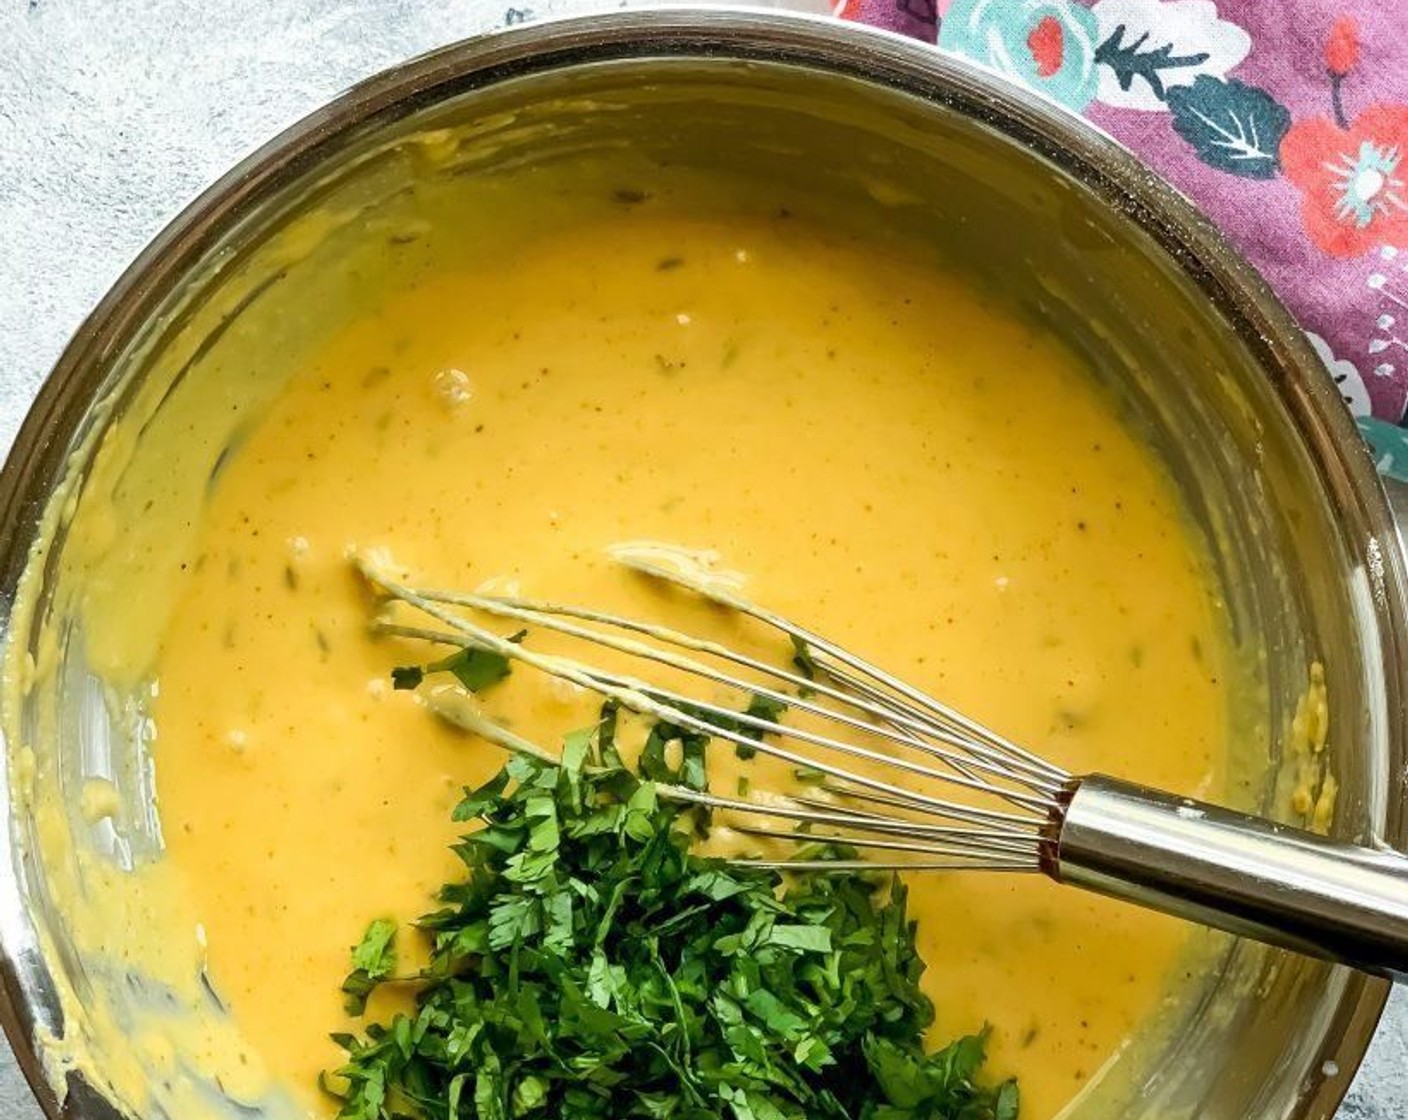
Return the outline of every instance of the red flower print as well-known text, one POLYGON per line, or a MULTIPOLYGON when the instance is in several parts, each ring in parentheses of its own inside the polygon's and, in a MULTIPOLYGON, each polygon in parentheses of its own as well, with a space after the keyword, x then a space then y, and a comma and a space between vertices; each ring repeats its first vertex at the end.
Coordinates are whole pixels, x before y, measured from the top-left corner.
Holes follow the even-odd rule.
POLYGON ((1279 153, 1282 172, 1303 191, 1302 221, 1311 241, 1334 257, 1357 257, 1382 244, 1408 245, 1408 189, 1404 188, 1408 168, 1402 164, 1408 152, 1408 107, 1376 104, 1358 115, 1355 120, 1343 126, 1324 116, 1295 122, 1282 138, 1279 153))
POLYGON ((1036 65, 1038 75, 1044 79, 1052 77, 1061 69, 1064 52, 1064 34, 1061 23, 1053 16, 1047 16, 1036 23, 1025 41, 1036 65))
POLYGON ((1358 59, 1359 43, 1357 24, 1352 17, 1342 15, 1335 21, 1326 45, 1325 60, 1327 68, 1332 76, 1342 77, 1352 70, 1358 59))
POLYGON ((1319 117, 1297 122, 1284 133, 1279 146, 1279 162, 1282 172, 1303 191, 1302 222, 1311 241, 1334 257, 1357 257, 1382 244, 1408 245, 1408 190, 1404 190, 1408 168, 1401 166, 1408 151, 1408 106, 1376 104, 1349 121, 1342 96, 1344 80, 1359 60, 1360 40, 1355 19, 1344 14, 1335 20, 1326 42, 1324 59, 1330 82, 1332 118, 1319 117))

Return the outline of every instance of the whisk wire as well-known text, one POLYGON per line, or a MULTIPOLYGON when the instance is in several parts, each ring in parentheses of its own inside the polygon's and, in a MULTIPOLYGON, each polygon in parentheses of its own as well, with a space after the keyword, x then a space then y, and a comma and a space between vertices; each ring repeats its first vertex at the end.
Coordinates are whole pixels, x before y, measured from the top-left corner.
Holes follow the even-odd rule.
MULTIPOLYGON (((851 811, 838 812, 835 805, 793 797, 776 802, 761 802, 723 797, 675 786, 657 786, 659 795, 668 799, 739 813, 843 827, 875 834, 929 837, 937 841, 967 841, 976 846, 1014 853, 1036 853, 1042 840, 1037 834, 989 829, 959 828, 909 820, 899 820, 851 811)), ((785 834, 792 839, 804 838, 799 832, 785 834)), ((749 826, 739 826, 741 832, 749 826)))
MULTIPOLYGON (((972 742, 930 719, 910 717, 870 684, 863 685, 871 696, 856 695, 788 671, 722 646, 678 631, 600 611, 527 599, 422 589, 419 594, 428 601, 462 606, 537 626, 676 669, 739 691, 760 695, 859 732, 876 735, 939 759, 962 775, 964 785, 1034 809, 1039 801, 971 773, 969 767, 980 769, 993 778, 1018 785, 1047 799, 1058 794, 1062 783, 1045 773, 1033 774, 1025 766, 1012 766, 999 754, 972 742), (668 644, 717 657, 805 691, 817 692, 865 713, 871 719, 862 720, 795 695, 721 671, 696 660, 564 620, 590 621, 638 633, 668 644), (946 745, 968 751, 968 758, 922 739, 924 733, 946 745)), ((834 741, 792 733, 784 726, 713 706, 713 713, 759 729, 805 739, 819 746, 834 746, 834 741)), ((666 702, 700 708, 711 706, 657 687, 633 681, 629 684, 666 702)), ((608 679, 607 675, 593 670, 598 679, 608 679)))
POLYGON ((1010 779, 1051 796, 1059 794, 1065 782, 1025 765, 1019 760, 1011 760, 985 743, 965 738, 961 732, 945 726, 927 713, 907 709, 900 700, 865 680, 838 668, 823 659, 817 659, 818 668, 847 690, 884 710, 883 720, 891 726, 907 728, 917 726, 924 729, 923 733, 943 741, 960 745, 973 757, 963 765, 978 765, 1006 774, 1010 779))
MULTIPOLYGON (((1054 767, 1034 768, 984 739, 966 738, 941 714, 912 710, 881 686, 854 675, 867 673, 861 658, 837 657, 839 647, 818 640, 817 666, 828 679, 810 679, 687 634, 601 612, 518 599, 412 588, 367 563, 363 573, 388 594, 448 628, 443 630, 382 618, 377 625, 382 632, 455 646, 483 648, 621 704, 629 710, 773 758, 828 779, 820 789, 843 803, 822 808, 813 798, 758 803, 697 794, 692 800, 734 812, 800 821, 797 831, 744 824, 737 831, 759 838, 830 844, 939 859, 888 863, 866 860, 864 867, 1030 870, 1039 867, 1046 839, 1042 828, 1061 788, 1061 771, 1054 767), (942 768, 787 723, 699 700, 625 674, 602 670, 568 657, 534 651, 459 614, 465 608, 539 627, 772 701, 935 760, 942 768), (876 767, 1006 800, 1009 810, 954 801, 781 745, 792 741, 876 767), (713 656, 754 671, 772 683, 747 680, 691 658, 595 627, 616 627, 668 645, 713 656), (843 805, 856 800, 907 814, 893 815, 843 805), (773 683, 783 680, 807 696, 780 692, 773 683), (850 711, 838 711, 817 697, 843 704, 850 711), (849 670, 838 669, 831 660, 843 660, 849 670)), ((503 745, 543 756, 546 752, 476 714, 458 720, 503 745)), ((762 612, 748 612, 809 643, 808 632, 762 612)), ((807 870, 813 860, 745 860, 784 870, 807 870)), ((846 860, 822 860, 826 870, 838 870, 846 860)))
POLYGON ((642 557, 621 555, 617 560, 634 570, 667 583, 686 588, 704 597, 764 623, 802 643, 814 652, 838 660, 853 670, 870 678, 980 742, 986 742, 1007 757, 1033 766, 1062 782, 1069 776, 1042 757, 1023 748, 871 663, 812 631, 724 589, 690 577, 642 557))

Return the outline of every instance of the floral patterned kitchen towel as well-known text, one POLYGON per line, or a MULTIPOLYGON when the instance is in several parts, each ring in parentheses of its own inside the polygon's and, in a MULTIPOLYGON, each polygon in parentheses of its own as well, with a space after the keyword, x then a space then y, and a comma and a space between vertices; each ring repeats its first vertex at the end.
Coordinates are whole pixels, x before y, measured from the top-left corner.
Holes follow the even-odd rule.
POLYGON ((837 14, 902 32, 979 62, 1075 111, 1123 142, 1202 207, 1264 275, 1304 326, 1386 472, 1408 480, 1408 0, 947 0, 840 0, 837 14))

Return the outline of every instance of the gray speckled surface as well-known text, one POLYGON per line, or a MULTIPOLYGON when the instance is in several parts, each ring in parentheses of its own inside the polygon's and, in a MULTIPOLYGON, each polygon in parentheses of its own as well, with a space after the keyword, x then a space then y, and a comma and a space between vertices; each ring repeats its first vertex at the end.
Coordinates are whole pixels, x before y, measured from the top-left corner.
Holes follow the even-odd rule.
MULTIPOLYGON (((6 0, 0 7, 0 448, 8 447, 29 401, 76 325, 141 246, 198 190, 265 138, 361 77, 433 46, 500 24, 509 4, 501 0, 159 0, 6 0)), ((1399 991, 1341 1114, 1345 1120, 1400 1120, 1408 1116, 1408 992, 1399 991)), ((40 1120, 40 1116, 7 1051, 0 1047, 0 1118, 40 1120)), ((542 16, 593 6, 580 0, 517 0, 515 7, 542 16)))

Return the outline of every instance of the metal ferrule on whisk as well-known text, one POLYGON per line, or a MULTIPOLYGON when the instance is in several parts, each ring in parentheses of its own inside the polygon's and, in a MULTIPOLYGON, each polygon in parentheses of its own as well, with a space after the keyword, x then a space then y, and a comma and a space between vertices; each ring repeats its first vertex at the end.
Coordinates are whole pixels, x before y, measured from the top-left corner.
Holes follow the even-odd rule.
POLYGON ((1092 776, 1079 780, 1066 807, 1057 836, 1055 860, 1046 870, 1054 879, 1230 932, 1314 956, 1338 961, 1397 980, 1408 979, 1408 859, 1396 851, 1347 844, 1300 829, 1103 776, 1092 776))

